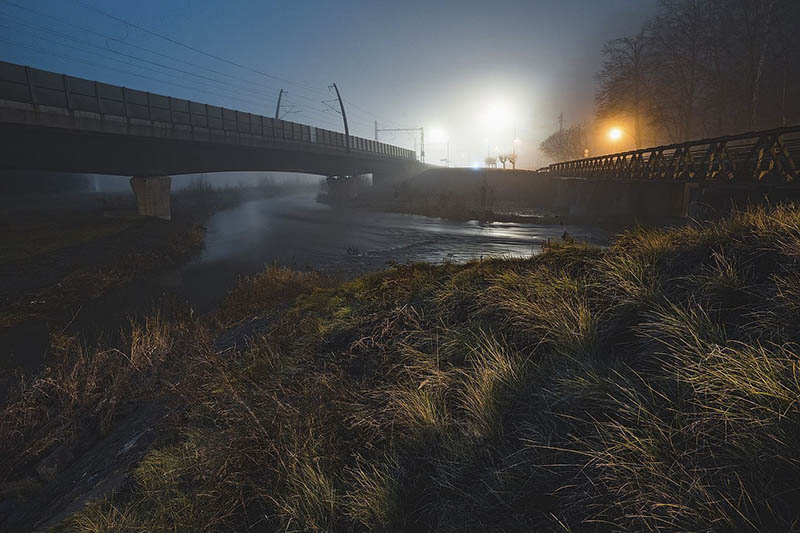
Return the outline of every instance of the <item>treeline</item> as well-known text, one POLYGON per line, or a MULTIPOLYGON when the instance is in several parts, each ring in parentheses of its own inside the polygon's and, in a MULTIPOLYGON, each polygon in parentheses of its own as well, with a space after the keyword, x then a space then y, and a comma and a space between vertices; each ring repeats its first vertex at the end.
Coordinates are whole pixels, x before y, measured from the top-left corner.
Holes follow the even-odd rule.
POLYGON ((93 190, 94 184, 91 177, 83 174, 30 171, 2 171, 0 175, 0 197, 11 197, 36 193, 64 193, 85 192, 93 190))
MULTIPOLYGON (((800 0, 661 0, 657 13, 634 35, 611 40, 604 44, 602 66, 596 77, 596 116, 598 124, 625 123, 626 140, 640 147, 784 126, 800 122, 800 32, 797 28, 800 17, 800 0)), ((587 146, 582 136, 591 136, 593 126, 579 125, 554 135, 541 144, 542 151, 555 160, 572 159, 587 146)))
POLYGON ((771 128, 798 122, 800 118, 800 37, 797 27, 800 16, 800 3, 796 0, 661 0, 658 14, 646 23, 637 35, 611 40, 603 47, 604 61, 597 78, 596 104, 599 118, 625 116, 637 145, 654 141, 679 142, 699 137, 723 135, 747 130, 771 128))

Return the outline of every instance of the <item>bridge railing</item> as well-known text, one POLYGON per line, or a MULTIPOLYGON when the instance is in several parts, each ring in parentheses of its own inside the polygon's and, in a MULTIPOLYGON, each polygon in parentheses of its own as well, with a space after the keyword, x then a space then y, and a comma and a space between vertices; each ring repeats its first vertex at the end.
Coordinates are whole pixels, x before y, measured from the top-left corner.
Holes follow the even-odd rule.
POLYGON ((540 170, 561 177, 578 177, 608 179, 673 180, 713 180, 721 182, 744 181, 780 184, 796 184, 798 170, 795 159, 800 153, 800 125, 699 140, 598 156, 553 164, 540 170))
MULTIPOLYGON (((93 81, 0 61, 0 100, 31 106, 38 111, 55 111, 68 114, 76 118, 120 119, 133 124, 161 125, 174 128, 209 130, 208 140, 223 137, 255 136, 275 143, 309 143, 337 150, 348 150, 345 135, 339 132, 226 108, 93 81)), ((415 151, 359 137, 349 136, 349 150, 356 152, 387 157, 416 160, 415 151)))

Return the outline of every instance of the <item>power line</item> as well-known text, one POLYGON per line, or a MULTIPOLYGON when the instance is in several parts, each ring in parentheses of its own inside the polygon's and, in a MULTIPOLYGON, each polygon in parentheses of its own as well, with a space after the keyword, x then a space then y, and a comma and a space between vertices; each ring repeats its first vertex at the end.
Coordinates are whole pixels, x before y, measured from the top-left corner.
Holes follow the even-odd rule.
POLYGON ((129 42, 114 36, 103 33, 97 31, 48 14, 16 3, 9 0, 0 0, 2 2, 16 8, 38 16, 48 18, 60 24, 66 24, 83 32, 90 33, 99 37, 119 43, 125 46, 131 47, 148 53, 166 58, 176 62, 181 63, 219 75, 237 79, 246 83, 252 84, 258 87, 265 87, 261 83, 246 79, 236 77, 228 73, 223 72, 167 54, 129 42))
MULTIPOLYGON (((225 82, 179 69, 163 64, 150 61, 134 56, 106 49, 85 41, 75 39, 67 35, 44 28, 45 32, 56 35, 60 38, 70 40, 78 43, 84 46, 110 52, 170 70, 174 70, 181 73, 196 77, 216 83, 230 85, 225 82)), ((134 67, 135 68, 173 77, 183 81, 187 81, 185 77, 178 76, 169 72, 165 72, 120 59, 77 47, 66 43, 60 42, 56 43, 50 39, 40 36, 34 36, 45 42, 76 50, 82 53, 89 54, 111 61, 134 67)), ((230 94, 224 94, 208 91, 204 92, 225 98, 230 98, 251 104, 255 104, 260 108, 268 102, 264 95, 258 92, 234 86, 235 90, 244 90, 262 98, 254 99, 249 95, 242 97, 237 97, 230 94)), ((319 116, 310 115, 316 122, 330 122, 338 125, 337 121, 333 120, 322 110, 314 108, 309 108, 318 113, 324 113, 319 116)), ((123 72, 141 77, 139 74, 128 71, 123 72)), ((32 27, 33 25, 26 24, 27 26, 32 27)), ((293 103, 291 107, 296 107, 293 103)), ((4 14, 2 15, 8 17, 8 15, 4 14)), ((214 89, 220 89, 215 86, 214 89)), ((1 22, 0 26, 4 26, 1 22)), ((226 88, 226 91, 231 90, 226 88)), ((193 81, 191 83, 197 83, 193 81)))
MULTIPOLYGON (((166 68, 172 69, 187 74, 223 84, 238 86, 232 83, 211 78, 163 64, 119 51, 107 46, 102 47, 90 42, 78 40, 72 36, 58 32, 50 28, 25 21, 7 14, 2 15, 21 22, 24 25, 37 28, 41 31, 45 31, 82 44, 120 55, 166 68)), ((107 39, 115 41, 127 46, 140 49, 146 52, 161 56, 177 62, 186 64, 195 68, 200 68, 225 77, 237 79, 253 84, 259 87, 274 90, 275 88, 251 81, 233 77, 228 74, 211 69, 143 47, 129 43, 117 38, 63 21, 64 23, 107 39)), ((16 4, 7 0, 1 0, 6 3, 35 14, 40 12, 16 4)), ((241 87, 242 89, 262 95, 260 91, 251 88, 241 87)), ((43 14, 42 15, 60 22, 58 18, 43 14)))
MULTIPOLYGON (((123 45, 128 46, 184 64, 230 78, 235 79, 274 91, 275 87, 266 86, 253 81, 237 77, 166 54, 128 42, 110 35, 77 25, 65 20, 19 4, 9 0, 0 0, 9 5, 33 14, 46 17, 57 22, 71 26, 81 30, 119 43, 123 45)), ((107 45, 103 47, 84 41, 80 41, 71 36, 56 31, 47 27, 22 21, 22 23, 31 27, 37 27, 44 31, 55 34, 82 44, 127 57, 140 61, 171 69, 193 76, 198 77, 222 84, 237 86, 231 83, 213 79, 167 65, 155 62, 115 50, 107 45)), ((318 100, 298 93, 298 97, 317 104, 318 100)), ((242 90, 255 91, 254 89, 242 87, 242 90)), ((321 113, 325 110, 310 108, 321 113)), ((12 17, 6 13, 5 16, 12 17)), ((17 20, 23 19, 13 17, 17 20)))
MULTIPOLYGON (((81 40, 65 34, 40 26, 28 23, 2 13, 0 15, 18 21, 17 24, 21 24, 32 28, 36 31, 44 31, 60 38, 69 40, 80 44, 84 46, 115 54, 124 57, 159 67, 167 69, 223 85, 227 85, 237 90, 244 91, 260 97, 269 98, 265 93, 229 82, 205 76, 189 71, 188 71, 121 52, 109 48, 105 48, 90 42, 81 40)), ((140 68, 146 68, 126 62, 122 62, 140 68)), ((70 45, 63 43, 58 43, 59 45, 71 47, 70 45)), ((114 58, 108 58, 108 56, 101 56, 113 60, 120 61, 114 58)), ((42 37, 38 37, 46 41, 51 42, 42 37)))
MULTIPOLYGON (((62 58, 80 60, 84 63, 141 78, 174 85, 183 88, 198 91, 225 99, 235 100, 246 104, 250 107, 254 106, 259 109, 267 104, 262 100, 246 96, 241 96, 234 93, 225 93, 215 92, 220 88, 206 85, 200 85, 196 81, 187 79, 168 72, 163 72, 158 70, 119 59, 102 55, 94 52, 81 49, 65 43, 57 43, 61 46, 69 48, 83 54, 90 54, 106 61, 112 61, 138 69, 169 77, 192 84, 188 85, 178 84, 167 80, 149 77, 130 70, 115 68, 110 66, 63 54, 52 54, 62 58)), ((50 51, 34 47, 27 43, 17 41, 7 40, 5 41, 28 49, 46 54, 50 51)), ((35 38, 42 39, 45 43, 50 42, 35 35, 35 38)), ((7 27, 1 23, 0 26, 7 27)))
MULTIPOLYGON (((0 36, 0 41, 18 46, 30 50, 51 56, 60 57, 68 60, 106 69, 159 83, 170 85, 186 89, 195 90, 202 93, 225 98, 242 99, 190 86, 137 73, 101 64, 88 60, 47 50, 9 39, 0 36)), ((331 129, 338 129, 338 123, 329 118, 328 123, 336 123, 337 127, 331 129)))
MULTIPOLYGON (((48 27, 32 23, 5 13, 0 14, 5 17, 30 28, 55 36, 60 39, 74 42, 86 47, 128 58, 144 63, 222 85, 227 85, 238 91, 243 91, 259 97, 258 101, 253 100, 252 96, 243 98, 227 94, 222 95, 216 92, 205 90, 199 92, 236 100, 256 105, 260 108, 267 103, 265 99, 272 99, 259 91, 227 81, 213 78, 116 50, 108 46, 104 47, 88 41, 78 39, 73 36, 56 31, 48 27)), ((98 32, 64 21, 64 23, 95 35, 108 39, 181 63, 222 75, 228 77, 232 77, 227 74, 204 67, 143 47, 126 42, 109 35, 98 32)), ((96 56, 101 58, 155 73, 161 75, 167 75, 183 81, 188 81, 183 77, 94 52, 81 49, 63 42, 57 42, 59 46, 66 47, 96 56)), ((86 61, 81 59, 80 62, 102 67, 126 74, 135 76, 188 89, 199 89, 147 76, 86 61)), ((310 115, 315 122, 326 122, 336 124, 335 130, 339 127, 338 121, 331 118, 328 109, 320 109, 302 104, 320 115, 310 115)), ((17 8, 58 21, 58 18, 27 8, 6 0, 0 0, 17 8)), ((6 39, 6 41, 40 53, 47 53, 46 51, 6 39)), ((360 119, 354 121, 363 127, 370 127, 369 123, 360 119)), ((50 43, 55 43, 50 39, 38 35, 37 38, 50 43)), ((297 95, 311 102, 315 101, 302 95, 297 95)), ((61 58, 74 59, 70 56, 61 54, 61 58)), ((258 83, 244 79, 248 83, 258 83)), ((291 113, 300 112, 292 109, 291 113)))
MULTIPOLYGON (((100 14, 111 19, 149 34, 186 49, 225 63, 266 77, 295 85, 308 91, 315 92, 319 94, 326 94, 322 90, 297 82, 261 71, 205 51, 154 31, 148 29, 117 16, 78 0, 71 0, 75 3, 89 10, 100 14)), ((357 106, 362 111, 372 116, 376 115, 357 106)))
POLYGON ((269 74, 264 72, 241 64, 205 51, 143 27, 95 7, 87 4, 79 0, 73 0, 73 2, 87 9, 144 32, 167 41, 171 43, 184 48, 236 67, 273 79, 298 86, 308 90, 322 93, 322 91, 291 80, 269 74))
POLYGON ((74 61, 92 66, 110 70, 163 84, 171 85, 182 88, 192 90, 211 95, 224 98, 230 98, 238 100, 247 101, 240 98, 228 95, 222 95, 216 92, 210 91, 157 78, 106 65, 101 64, 88 60, 47 50, 9 39, 0 36, 0 41, 15 45, 30 50, 51 56, 60 57, 72 61, 74 61))

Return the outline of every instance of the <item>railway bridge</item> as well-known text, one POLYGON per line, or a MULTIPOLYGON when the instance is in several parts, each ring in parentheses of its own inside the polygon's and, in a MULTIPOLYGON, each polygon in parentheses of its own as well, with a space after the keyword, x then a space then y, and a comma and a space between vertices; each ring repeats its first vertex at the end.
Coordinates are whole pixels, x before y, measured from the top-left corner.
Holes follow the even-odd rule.
POLYGON ((170 216, 169 196, 171 175, 206 172, 235 171, 283 171, 316 174, 335 179, 371 173, 375 184, 412 176, 426 168, 411 150, 363 138, 302 124, 74 77, 0 61, 0 170, 34 170, 106 174, 130 177, 140 214, 165 218, 170 216))
POLYGON ((762 200, 765 196, 771 201, 800 198, 797 162, 800 155, 800 125, 750 132, 720 137, 702 139, 556 163, 538 170, 537 174, 553 179, 554 206, 575 214, 610 214, 627 211, 642 214, 680 216, 693 215, 693 208, 726 209, 731 202, 739 204, 762 200))

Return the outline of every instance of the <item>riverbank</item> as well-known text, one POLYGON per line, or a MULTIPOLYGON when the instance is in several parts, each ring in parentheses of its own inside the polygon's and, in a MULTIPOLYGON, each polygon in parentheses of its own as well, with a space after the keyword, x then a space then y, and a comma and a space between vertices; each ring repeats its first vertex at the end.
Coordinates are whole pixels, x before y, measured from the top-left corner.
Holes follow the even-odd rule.
POLYGON ((800 211, 790 207, 739 213, 701 227, 628 231, 607 249, 561 243, 534 257, 439 265, 405 264, 340 285, 323 276, 274 268, 243 282, 213 321, 185 315, 155 316, 131 327, 125 344, 87 349, 61 338, 59 363, 34 380, 25 382, 4 409, 0 429, 0 481, 6 505, 0 507, 0 526, 19 529, 62 522, 62 531, 186 529, 261 530, 585 530, 787 530, 800 519, 800 412, 796 371, 800 297, 796 272, 800 254, 800 211))
POLYGON ((645 212, 576 214, 552 205, 553 191, 520 189, 518 198, 513 198, 515 189, 513 184, 496 183, 490 186, 481 181, 471 187, 466 184, 452 190, 428 189, 428 185, 408 183, 393 189, 382 189, 364 188, 359 194, 331 202, 335 206, 346 208, 356 208, 381 212, 401 213, 440 218, 446 220, 461 222, 534 224, 539 225, 576 225, 596 228, 617 233, 639 224, 644 224, 660 226, 685 224, 688 220, 684 217, 658 215, 652 216, 645 212))
MULTIPOLYGON (((203 252, 168 280, 168 290, 180 293, 198 313, 212 312, 235 285, 239 277, 257 274, 267 265, 276 264, 297 270, 322 272, 341 281, 384 270, 391 264, 414 262, 461 262, 493 256, 526 257, 539 252, 548 241, 561 239, 565 229, 558 225, 458 222, 438 218, 361 209, 333 207, 319 203, 310 194, 295 194, 250 202, 216 214, 209 220, 203 252)), ((612 234, 592 227, 568 226, 569 233, 576 240, 605 245, 612 234)))
POLYGON ((202 249, 207 219, 215 212, 232 207, 246 200, 271 196, 280 191, 273 186, 215 189, 199 180, 191 187, 177 191, 173 196, 173 221, 137 217, 132 195, 82 195, 48 200, 55 207, 37 206, 3 213, 9 219, 0 232, 0 341, 3 347, 1 371, 20 367, 30 373, 45 361, 50 333, 68 329, 87 335, 91 340, 155 305, 158 294, 128 294, 128 287, 183 263, 202 249))
POLYGON ((373 186, 360 186, 357 181, 341 181, 328 183, 330 190, 327 196, 332 202, 386 211, 411 213, 440 217, 451 220, 474 220, 482 222, 508 222, 542 224, 559 223, 598 227, 618 232, 638 224, 646 224, 662 226, 685 223, 688 214, 698 219, 696 200, 683 182, 647 182, 570 178, 560 177, 537 171, 521 169, 431 167, 417 175, 403 180, 389 181, 378 180, 373 186))

